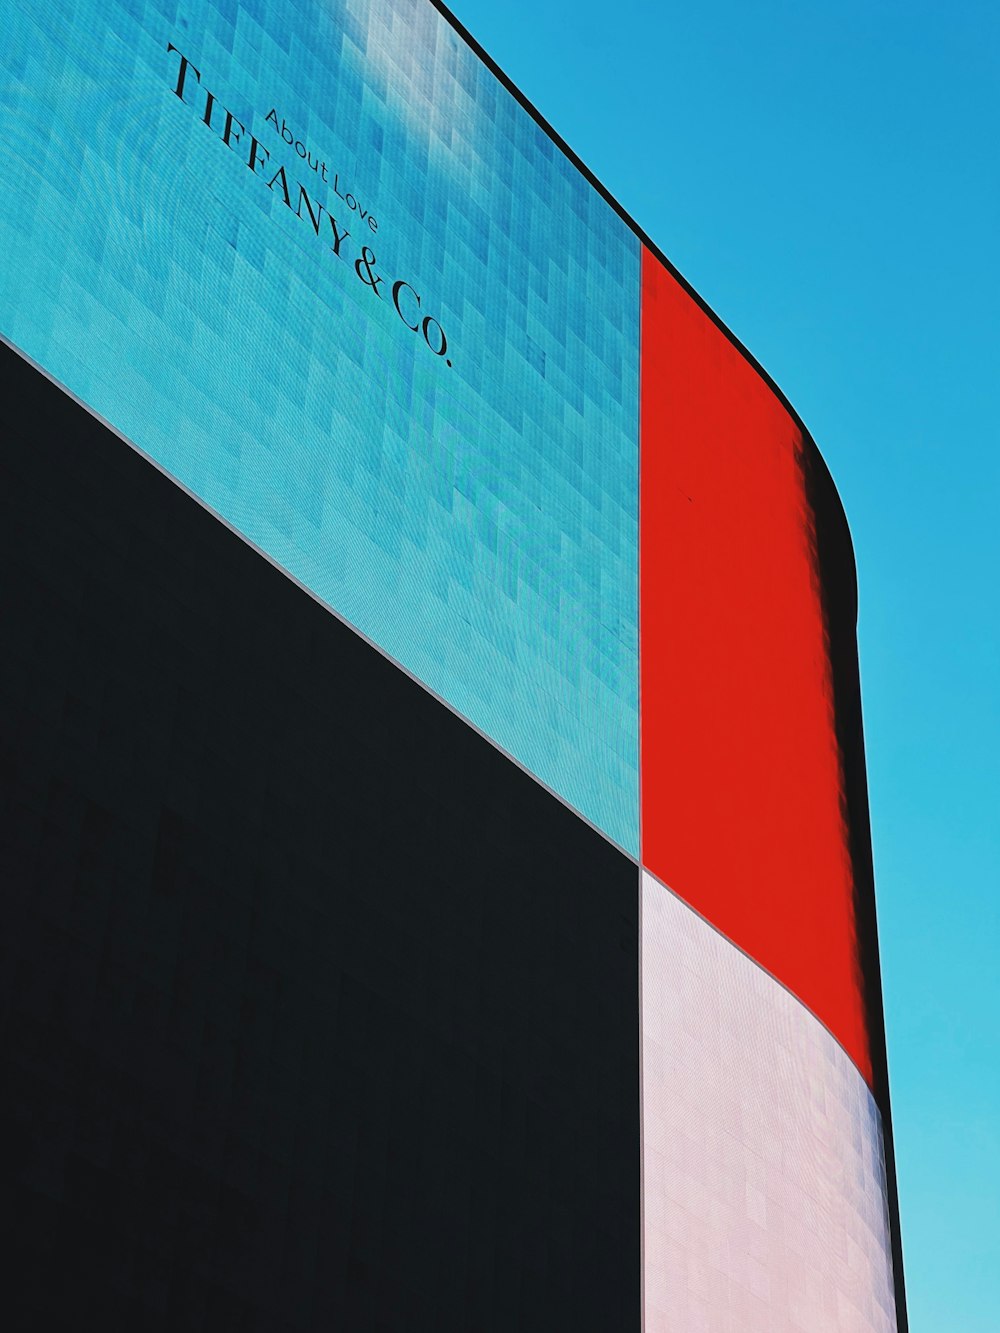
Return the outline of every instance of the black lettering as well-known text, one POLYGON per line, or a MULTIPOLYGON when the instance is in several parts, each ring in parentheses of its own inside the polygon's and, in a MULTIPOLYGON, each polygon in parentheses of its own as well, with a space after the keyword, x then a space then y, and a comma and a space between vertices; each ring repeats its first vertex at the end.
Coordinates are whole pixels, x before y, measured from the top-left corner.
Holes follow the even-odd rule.
POLYGON ((284 198, 284 203, 291 210, 291 201, 284 167, 282 166, 267 184, 269 189, 273 190, 275 183, 280 180, 284 198))
POLYGON ((411 325, 405 318, 399 304, 399 295, 401 290, 405 288, 413 293, 418 309, 421 303, 420 297, 408 283, 402 280, 398 280, 393 284, 392 291, 392 300, 398 315, 404 324, 413 331, 416 332, 420 326, 416 323, 411 325))
POLYGON ((381 299, 381 295, 378 290, 383 278, 373 273, 372 266, 376 261, 376 257, 373 251, 367 246, 362 246, 361 257, 355 261, 355 269, 360 279, 372 288, 373 292, 381 299), (361 273, 363 265, 366 273, 361 273))
POLYGON ((250 150, 248 164, 249 169, 256 174, 258 162, 262 165, 266 162, 269 157, 269 150, 265 149, 252 134, 250 137, 250 150))
MULTIPOLYGON (((443 328, 436 320, 429 316, 423 319, 422 330, 424 339, 431 351, 438 356, 444 356, 447 349, 447 340, 443 328), (429 333, 430 326, 434 326, 437 330, 440 336, 440 345, 436 348, 432 345, 429 333)), ((439 341, 436 337, 434 341, 439 341)))
POLYGON ((303 202, 305 203, 309 218, 317 237, 320 233, 320 222, 322 214, 325 210, 322 204, 317 204, 317 212, 314 213, 310 199, 304 187, 299 184, 299 197, 298 206, 296 210, 297 216, 302 217, 301 210, 303 202))
POLYGON ((187 72, 189 68, 194 72, 196 79, 200 84, 201 78, 200 72, 172 43, 168 43, 168 52, 174 52, 180 56, 180 63, 178 81, 175 90, 175 94, 180 100, 184 100, 183 93, 187 72))
POLYGON ((245 126, 235 118, 231 112, 227 108, 222 139, 223 143, 232 148, 231 138, 238 142, 245 131, 245 126), (233 134, 233 125, 239 126, 239 133, 233 134))
POLYGON ((334 236, 333 253, 340 258, 340 244, 350 236, 349 232, 340 232, 336 219, 332 215, 328 214, 334 236))

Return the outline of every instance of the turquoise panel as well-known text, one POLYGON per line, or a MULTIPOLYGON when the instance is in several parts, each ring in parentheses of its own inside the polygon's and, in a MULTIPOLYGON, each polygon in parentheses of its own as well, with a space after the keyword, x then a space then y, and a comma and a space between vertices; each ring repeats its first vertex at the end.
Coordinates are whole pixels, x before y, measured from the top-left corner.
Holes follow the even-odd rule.
POLYGON ((637 563, 639 242, 426 0, 280 0, 22 0, 0 44, 3 182, 0 198, 0 331, 191 490, 627 850, 637 853, 637 563))

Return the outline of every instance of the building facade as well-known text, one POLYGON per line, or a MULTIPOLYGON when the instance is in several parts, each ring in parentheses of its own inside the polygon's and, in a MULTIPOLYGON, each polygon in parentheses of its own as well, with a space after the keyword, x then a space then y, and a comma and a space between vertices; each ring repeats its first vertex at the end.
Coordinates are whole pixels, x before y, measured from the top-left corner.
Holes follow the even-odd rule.
POLYGON ((413 1330, 905 1330, 858 678, 854 560, 841 504, 813 440, 761 368, 443 8, 428 0, 19 0, 5 46, 0 322, 9 429, 1 461, 7 646, 3 663, 6 1105, 5 1230, 18 1275, 12 1300, 22 1327, 413 1330))

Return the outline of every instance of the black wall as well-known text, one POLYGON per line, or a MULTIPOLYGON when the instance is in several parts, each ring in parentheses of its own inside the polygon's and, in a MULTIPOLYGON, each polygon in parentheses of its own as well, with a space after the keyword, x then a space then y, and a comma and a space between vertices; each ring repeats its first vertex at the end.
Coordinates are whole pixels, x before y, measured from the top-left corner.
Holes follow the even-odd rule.
POLYGON ((0 454, 0 556, 3 638, 0 662, 0 1012, 3 1070, 0 1207, 8 1272, 3 1301, 17 1328, 472 1331, 637 1329, 639 1322, 639 1188, 637 867, 8 349, 0 349, 5 416, 0 454))

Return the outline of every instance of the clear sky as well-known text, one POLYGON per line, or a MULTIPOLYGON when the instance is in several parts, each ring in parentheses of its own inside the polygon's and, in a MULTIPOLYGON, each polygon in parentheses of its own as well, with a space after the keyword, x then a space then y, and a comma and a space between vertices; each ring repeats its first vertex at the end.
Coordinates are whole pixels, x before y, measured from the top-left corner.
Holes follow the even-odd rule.
POLYGON ((850 519, 859 567, 861 667, 907 1290, 912 1333, 997 1333, 1000 1328, 1000 712, 999 357, 1000 345, 1000 9, 996 4, 915 0, 706 0, 653 4, 630 0, 452 0, 456 14, 777 380, 808 425, 831 467, 850 519))

